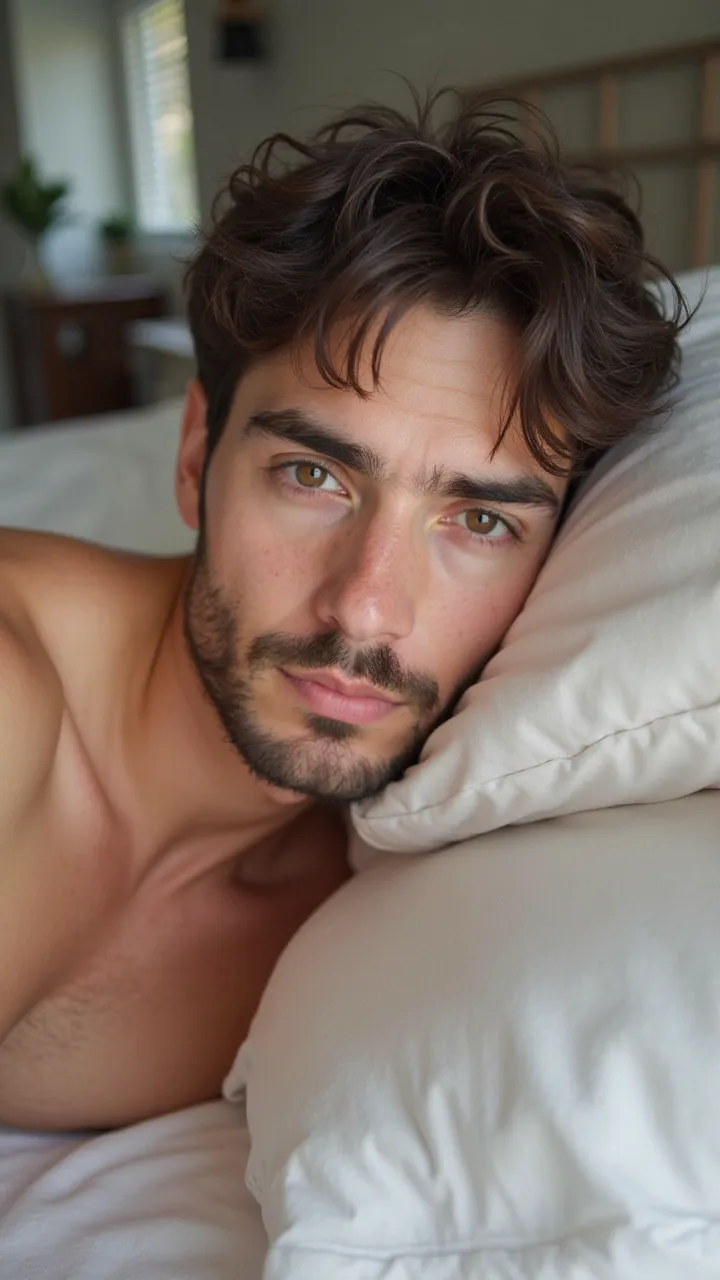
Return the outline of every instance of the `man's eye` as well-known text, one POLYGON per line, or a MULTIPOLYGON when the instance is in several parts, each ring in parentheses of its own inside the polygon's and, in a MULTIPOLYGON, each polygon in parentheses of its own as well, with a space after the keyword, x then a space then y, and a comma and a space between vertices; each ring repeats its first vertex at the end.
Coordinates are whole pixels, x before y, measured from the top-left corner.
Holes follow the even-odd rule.
POLYGON ((471 509, 462 513, 462 519, 468 531, 472 534, 495 540, 507 534, 512 532, 507 523, 494 513, 481 509, 471 509))
POLYGON ((306 460, 288 464, 283 468, 290 479, 300 488, 322 490, 327 492, 334 491, 341 491, 341 487, 329 471, 318 463, 306 460))

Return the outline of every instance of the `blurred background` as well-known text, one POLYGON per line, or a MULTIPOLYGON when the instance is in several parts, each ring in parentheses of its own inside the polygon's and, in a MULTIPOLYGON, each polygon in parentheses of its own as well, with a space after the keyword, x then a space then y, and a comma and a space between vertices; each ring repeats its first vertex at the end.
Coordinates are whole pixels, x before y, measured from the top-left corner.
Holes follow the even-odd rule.
POLYGON ((720 140, 720 0, 602 0, 300 0, 0 0, 0 431, 9 432, 146 405, 179 392, 192 367, 180 293, 181 259, 192 247, 193 227, 205 218, 221 179, 268 133, 281 128, 302 133, 360 97, 407 104, 404 76, 421 89, 451 83, 472 94, 498 86, 519 91, 548 112, 569 152, 582 159, 611 155, 640 174, 643 215, 651 247, 675 270, 720 260, 719 200, 720 140))

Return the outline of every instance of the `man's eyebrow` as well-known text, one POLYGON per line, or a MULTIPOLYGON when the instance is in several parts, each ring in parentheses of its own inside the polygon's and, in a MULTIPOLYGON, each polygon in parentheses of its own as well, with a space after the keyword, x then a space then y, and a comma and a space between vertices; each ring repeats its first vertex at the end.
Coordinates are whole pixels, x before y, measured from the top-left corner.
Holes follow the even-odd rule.
POLYGON ((375 451, 364 446, 351 442, 297 410, 257 412, 250 417, 246 426, 246 434, 259 433, 276 437, 313 452, 322 454, 357 472, 376 480, 382 480, 387 474, 386 463, 375 451))
POLYGON ((418 487, 424 495, 466 500, 474 502, 504 505, 518 505, 544 508, 554 515, 559 515, 562 502, 561 496, 556 493, 548 482, 538 475, 521 475, 503 480, 495 477, 471 476, 467 474, 436 469, 429 478, 419 479, 418 487))
MULTIPOLYGON (((373 449, 352 442, 298 410, 289 409, 280 411, 262 411, 250 416, 246 426, 247 435, 256 433, 272 436, 332 459, 349 469, 381 482, 388 475, 387 462, 373 449)), ((502 480, 494 477, 474 476, 437 467, 428 475, 416 474, 413 488, 424 496, 467 500, 471 502, 527 506, 544 508, 556 517, 561 507, 561 498, 540 475, 523 475, 502 480)))

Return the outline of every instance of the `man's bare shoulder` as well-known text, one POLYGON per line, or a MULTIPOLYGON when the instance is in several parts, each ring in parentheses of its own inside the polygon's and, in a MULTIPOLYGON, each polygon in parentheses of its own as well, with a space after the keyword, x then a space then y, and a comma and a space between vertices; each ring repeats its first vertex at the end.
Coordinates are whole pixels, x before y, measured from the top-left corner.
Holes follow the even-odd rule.
POLYGON ((68 597, 69 587, 76 602, 97 590, 115 593, 134 589, 139 581, 162 571, 162 567, 172 563, 170 559, 107 548, 97 544, 57 534, 0 528, 0 586, 22 602, 30 613, 41 615, 45 594, 54 601, 68 597))
POLYGON ((3 529, 0 533, 0 820, 11 801, 14 810, 35 795, 53 761, 64 710, 67 703, 68 683, 76 672, 79 680, 93 671, 97 663, 105 662, 114 637, 120 652, 130 625, 128 619, 137 615, 138 598, 151 598, 155 561, 59 536, 3 529))
POLYGON ((0 612, 10 611, 22 624, 27 633, 59 669, 63 666, 65 653, 84 645, 87 626, 91 628, 99 643, 116 634, 120 642, 132 620, 156 599, 161 609, 178 576, 183 560, 141 555, 108 548, 61 535, 0 529, 0 612))

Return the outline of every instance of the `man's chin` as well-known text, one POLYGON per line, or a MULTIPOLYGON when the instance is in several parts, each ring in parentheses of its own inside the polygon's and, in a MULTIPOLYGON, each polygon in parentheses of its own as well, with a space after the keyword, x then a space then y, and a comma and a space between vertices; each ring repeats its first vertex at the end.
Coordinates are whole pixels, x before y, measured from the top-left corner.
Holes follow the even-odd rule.
POLYGON ((291 807, 310 803, 315 798, 307 793, 289 786, 285 786, 276 782, 272 782, 263 777, 251 766, 251 770, 275 804, 291 807))
POLYGON ((255 733, 236 745, 253 774, 271 791, 278 802, 293 805, 309 799, 330 804, 346 804, 378 794, 391 782, 400 777, 410 765, 416 762, 420 748, 416 743, 394 756, 375 759, 364 755, 356 743, 332 741, 285 740, 272 738, 269 734, 255 733))

